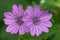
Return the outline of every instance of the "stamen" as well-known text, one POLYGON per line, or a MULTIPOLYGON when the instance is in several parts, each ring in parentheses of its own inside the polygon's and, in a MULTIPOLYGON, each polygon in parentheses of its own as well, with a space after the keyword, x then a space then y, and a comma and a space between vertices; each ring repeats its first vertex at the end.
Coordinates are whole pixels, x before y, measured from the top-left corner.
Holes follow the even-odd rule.
POLYGON ((34 17, 33 20, 33 24, 38 25, 40 21, 37 17, 34 17))
POLYGON ((20 26, 21 25, 25 22, 22 20, 22 17, 18 17, 20 18, 17 18, 17 22, 20 26))

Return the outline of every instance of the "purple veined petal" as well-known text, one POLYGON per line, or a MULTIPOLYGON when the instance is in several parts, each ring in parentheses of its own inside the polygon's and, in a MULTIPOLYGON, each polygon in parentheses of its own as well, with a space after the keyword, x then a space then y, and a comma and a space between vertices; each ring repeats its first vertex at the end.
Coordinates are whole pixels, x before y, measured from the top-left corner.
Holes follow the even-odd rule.
POLYGON ((32 18, 30 16, 24 15, 22 19, 24 21, 32 21, 32 18))
POLYGON ((15 22, 15 20, 10 20, 12 19, 5 18, 4 21, 6 25, 14 24, 15 22))
POLYGON ((25 33, 24 26, 20 26, 19 29, 19 33, 20 35, 24 35, 25 33))
POLYGON ((24 12, 24 15, 22 19, 24 21, 31 21, 32 18, 30 17, 28 13, 24 12))
POLYGON ((26 25, 23 27, 25 32, 29 32, 29 27, 27 27, 26 25))
POLYGON ((52 17, 51 13, 50 15, 45 16, 40 18, 40 20, 50 20, 52 17))
POLYGON ((36 36, 39 36, 42 32, 41 27, 39 26, 35 26, 36 30, 36 36))
POLYGON ((35 34, 35 28, 32 23, 30 26, 30 33, 33 37, 35 34))
POLYGON ((12 13, 10 12, 5 12, 4 15, 5 17, 10 19, 14 19, 14 17, 12 13))
POLYGON ((19 28, 19 26, 15 25, 15 27, 11 32, 11 34, 16 34, 18 32, 19 28))
POLYGON ((48 28, 51 28, 52 27, 52 23, 49 21, 42 21, 41 23, 48 28))
POLYGON ((17 5, 14 4, 12 7, 12 11, 14 15, 14 16, 18 16, 18 9, 17 5))
POLYGON ((32 22, 32 21, 27 21, 26 20, 25 25, 28 26, 33 23, 32 22))
POLYGON ((46 11, 41 11, 40 20, 50 20, 52 18, 52 14, 50 14, 49 15, 48 10, 44 10, 46 11))
POLYGON ((18 13, 19 11, 18 16, 23 16, 24 12, 23 7, 21 4, 18 6, 18 13))
POLYGON ((37 5, 35 5, 34 8, 35 16, 40 17, 40 13, 41 15, 40 11, 40 7, 37 5))
POLYGON ((24 27, 25 31, 25 32, 29 32, 29 27, 24 27))
POLYGON ((48 33, 48 31, 49 31, 47 27, 46 27, 41 23, 40 25, 42 29, 42 31, 48 33))
POLYGON ((42 29, 40 25, 38 25, 38 29, 40 30, 40 34, 42 34, 42 29))
POLYGON ((34 12, 33 7, 29 6, 28 5, 27 11, 26 9, 25 13, 29 14, 27 15, 33 17, 35 15, 34 12))
POLYGON ((6 33, 7 31, 8 33, 12 31, 15 27, 15 25, 11 24, 13 25, 9 25, 6 29, 6 33))

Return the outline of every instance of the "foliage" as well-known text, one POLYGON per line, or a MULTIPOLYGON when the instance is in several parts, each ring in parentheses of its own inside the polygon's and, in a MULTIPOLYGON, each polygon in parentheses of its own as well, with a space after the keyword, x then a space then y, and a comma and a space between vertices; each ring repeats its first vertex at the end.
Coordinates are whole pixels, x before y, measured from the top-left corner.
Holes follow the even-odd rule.
POLYGON ((46 1, 42 4, 41 5, 40 0, 0 0, 0 40, 60 40, 60 0, 44 0, 46 1), (9 11, 13 10, 12 9, 12 7, 10 7, 14 4, 18 4, 16 5, 22 4, 24 7, 24 9, 28 8, 26 7, 30 5, 33 6, 35 5, 33 4, 37 4, 40 5, 41 9, 42 9, 46 10, 45 9, 49 10, 49 12, 53 15, 52 20, 51 20, 53 25, 52 28, 49 28, 49 32, 48 33, 44 33, 39 36, 40 37, 34 36, 33 37, 28 33, 26 33, 26 34, 22 36, 18 34, 14 34, 16 35, 7 33, 6 34, 6 30, 5 32, 7 26, 5 25, 3 21, 4 15, 3 16, 4 12, 9 11))

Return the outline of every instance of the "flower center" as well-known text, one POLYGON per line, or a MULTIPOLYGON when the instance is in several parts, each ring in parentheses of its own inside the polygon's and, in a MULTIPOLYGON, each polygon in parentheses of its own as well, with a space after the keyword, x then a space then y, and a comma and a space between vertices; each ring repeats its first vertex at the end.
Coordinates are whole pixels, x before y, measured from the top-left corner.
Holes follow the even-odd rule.
POLYGON ((20 26, 21 25, 25 22, 22 20, 22 16, 17 18, 17 22, 20 26))
POLYGON ((38 25, 40 21, 38 17, 34 17, 33 20, 33 24, 38 25))

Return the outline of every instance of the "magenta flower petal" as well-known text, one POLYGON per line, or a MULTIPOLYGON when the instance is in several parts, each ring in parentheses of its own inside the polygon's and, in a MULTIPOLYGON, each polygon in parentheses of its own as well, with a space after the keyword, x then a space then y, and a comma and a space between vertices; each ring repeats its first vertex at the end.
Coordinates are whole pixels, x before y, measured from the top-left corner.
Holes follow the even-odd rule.
POLYGON ((8 33, 12 31, 15 27, 14 25, 9 25, 6 30, 7 33, 8 31, 8 33))
POLYGON ((39 12, 41 11, 39 6, 37 4, 36 6, 35 4, 34 9, 35 16, 40 16, 41 13, 39 12))
POLYGON ((23 6, 20 4, 18 7, 14 4, 12 7, 13 10, 12 11, 15 16, 19 16, 18 17, 23 15, 24 13, 23 6))
POLYGON ((6 25, 9 25, 15 23, 15 20, 10 20, 12 19, 5 18, 4 21, 6 25))
POLYGON ((23 26, 19 28, 19 34, 21 35, 25 34, 24 26, 23 26))
POLYGON ((28 14, 25 14, 24 17, 22 18, 24 21, 32 21, 32 20, 30 20, 30 19, 33 19, 30 16, 27 16, 28 14), (28 20, 29 19, 29 20, 28 20))
POLYGON ((16 34, 18 32, 19 28, 20 27, 15 27, 11 32, 11 34, 16 34))
POLYGON ((12 7, 12 11, 15 16, 18 16, 18 7, 14 4, 12 7))
POLYGON ((52 28, 52 23, 49 21, 44 21, 41 23, 45 26, 50 28, 51 26, 52 28))
POLYGON ((41 27, 43 30, 42 31, 47 33, 49 31, 47 27, 46 27, 42 24, 41 23, 41 27))
POLYGON ((30 33, 33 37, 35 34, 35 27, 32 25, 30 25, 30 33))
POLYGON ((40 31, 38 27, 35 27, 37 37, 38 36, 40 35, 40 31))
POLYGON ((5 12, 4 15, 5 17, 10 19, 14 19, 14 17, 12 13, 10 12, 5 12))
POLYGON ((22 16, 24 13, 23 6, 20 4, 18 8, 18 13, 19 11, 18 16, 22 16))
POLYGON ((36 29, 36 36, 39 36, 42 32, 41 28, 39 27, 41 26, 36 26, 35 29, 36 27, 35 31, 36 29))
POLYGON ((24 29, 26 32, 29 32, 29 26, 28 28, 25 24, 24 29))
POLYGON ((29 5, 27 9, 29 9, 24 12, 27 13, 32 17, 36 14, 32 14, 34 13, 34 9, 30 6, 29 5))
POLYGON ((41 14, 41 15, 40 18, 41 16, 40 20, 50 20, 52 18, 52 14, 49 14, 47 10, 46 11, 42 11, 41 14))

